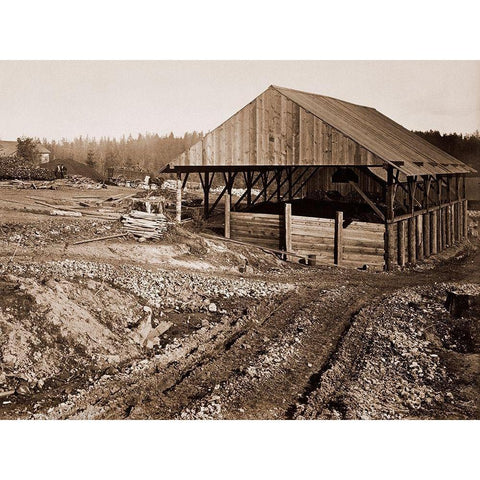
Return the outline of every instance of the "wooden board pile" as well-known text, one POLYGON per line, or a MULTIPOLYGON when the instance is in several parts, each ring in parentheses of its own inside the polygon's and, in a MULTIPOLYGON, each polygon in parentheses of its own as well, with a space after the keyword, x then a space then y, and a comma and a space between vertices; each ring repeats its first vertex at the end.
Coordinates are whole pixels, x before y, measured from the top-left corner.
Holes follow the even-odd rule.
POLYGON ((148 213, 134 210, 127 214, 122 216, 122 222, 125 229, 136 237, 150 239, 157 239, 162 237, 167 230, 169 223, 166 216, 163 214, 148 213))

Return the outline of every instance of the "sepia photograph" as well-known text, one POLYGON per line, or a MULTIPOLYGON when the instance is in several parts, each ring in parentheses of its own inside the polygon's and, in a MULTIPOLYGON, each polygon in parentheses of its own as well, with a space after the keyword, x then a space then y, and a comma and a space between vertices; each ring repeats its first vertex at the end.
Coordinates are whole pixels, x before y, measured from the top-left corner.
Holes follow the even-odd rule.
POLYGON ((479 119, 480 62, 319 62, 308 62, 26 61, 0 63, 2 82, 1 103, 14 113, 0 125, 1 225, 1 418, 43 419, 478 419, 480 415, 480 259, 478 248, 480 146, 479 119), (283 85, 266 85, 270 79, 283 80, 283 85), (404 97, 414 79, 416 91, 404 97), (442 79, 432 90, 431 81, 441 75, 442 79))
POLYGON ((302 478, 321 475, 345 478, 448 478, 472 475, 480 407, 480 62, 473 39, 475 19, 458 5, 434 12, 411 2, 378 10, 379 1, 337 6, 313 2, 252 2, 236 5, 212 1, 172 4, 118 2, 115 8, 88 0, 74 8, 49 0, 44 4, 6 5, 5 22, 0 34, 0 264, 0 449, 6 464, 5 476, 89 477, 302 478))

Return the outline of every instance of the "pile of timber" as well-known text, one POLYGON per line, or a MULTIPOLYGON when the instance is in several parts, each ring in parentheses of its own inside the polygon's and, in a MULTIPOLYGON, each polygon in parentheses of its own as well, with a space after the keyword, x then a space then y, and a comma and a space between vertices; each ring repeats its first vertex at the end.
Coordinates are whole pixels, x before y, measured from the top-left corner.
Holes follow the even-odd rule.
POLYGON ((137 237, 141 237, 150 239, 161 238, 167 230, 169 222, 164 214, 160 214, 148 213, 134 210, 127 214, 122 216, 122 222, 126 231, 137 237))

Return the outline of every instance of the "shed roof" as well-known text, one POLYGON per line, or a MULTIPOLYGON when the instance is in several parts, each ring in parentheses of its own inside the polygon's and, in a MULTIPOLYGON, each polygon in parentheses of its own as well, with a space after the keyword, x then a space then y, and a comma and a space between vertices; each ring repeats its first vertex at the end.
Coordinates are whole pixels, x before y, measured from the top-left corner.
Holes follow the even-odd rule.
POLYGON ((330 97, 277 86, 270 86, 285 96, 301 107, 350 138, 388 163, 394 165, 399 171, 408 176, 417 175, 458 174, 475 172, 474 169, 438 148, 379 112, 376 109, 351 103, 330 97))

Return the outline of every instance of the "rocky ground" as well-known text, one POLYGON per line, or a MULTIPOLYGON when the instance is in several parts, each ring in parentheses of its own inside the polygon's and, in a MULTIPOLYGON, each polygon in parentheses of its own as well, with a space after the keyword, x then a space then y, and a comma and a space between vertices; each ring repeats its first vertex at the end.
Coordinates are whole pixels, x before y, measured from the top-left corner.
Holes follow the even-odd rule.
MULTIPOLYGON (((118 224, 90 219, 57 219, 18 211, 0 226, 0 418, 64 418, 287 419, 315 419, 480 418, 480 350, 478 308, 467 309, 460 317, 451 315, 445 303, 448 291, 467 292, 474 297, 480 290, 480 257, 475 242, 454 246, 439 257, 402 272, 374 272, 328 267, 309 267, 283 262, 263 251, 205 238, 196 227, 174 229, 160 242, 139 244, 132 239, 118 239, 73 246, 74 238, 101 235, 118 228, 118 224)), ((476 217, 472 218, 472 228, 476 229, 476 217)))

